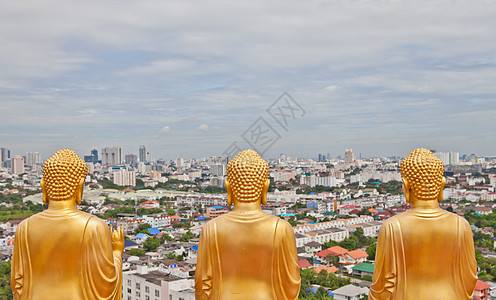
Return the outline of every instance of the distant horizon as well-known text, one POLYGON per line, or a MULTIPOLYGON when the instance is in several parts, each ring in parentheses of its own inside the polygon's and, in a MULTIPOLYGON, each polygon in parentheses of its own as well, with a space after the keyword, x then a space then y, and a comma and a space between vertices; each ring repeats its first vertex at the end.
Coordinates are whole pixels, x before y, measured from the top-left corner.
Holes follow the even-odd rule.
MULTIPOLYGON (((90 155, 90 152, 93 147, 97 149, 99 160, 101 160, 101 149, 107 147, 119 147, 118 145, 106 146, 101 148, 94 146, 89 147, 87 151, 83 153, 82 151, 76 150, 69 147, 63 147, 54 151, 51 153, 44 153, 40 151, 32 150, 34 151, 17 152, 13 152, 12 149, 4 145, 0 145, 0 148, 8 148, 11 152, 11 158, 17 155, 26 156, 26 153, 31 152, 39 152, 42 160, 43 161, 51 157, 58 150, 66 148, 73 150, 82 158, 86 155, 90 155)), ((146 148, 152 157, 156 160, 163 160, 170 161, 178 158, 189 159, 196 159, 214 157, 227 157, 221 154, 203 155, 188 157, 190 156, 164 157, 152 153, 146 148)), ((303 155, 305 154, 295 154, 291 155, 283 152, 275 155, 264 155, 264 159, 278 159, 281 153, 287 157, 294 157, 308 159, 317 159, 319 154, 327 155, 328 152, 317 152, 314 154, 303 155)), ((460 158, 464 155, 470 156, 468 155, 474 154, 480 157, 496 157, 496 152, 492 154, 466 153, 462 153, 458 151, 448 150, 428 149, 431 150, 436 150, 436 152, 459 152, 460 158)), ((399 157, 406 157, 409 152, 403 154, 381 155, 365 156, 362 152, 362 159, 399 157)), ((122 154, 122 159, 124 162, 125 155, 132 154, 139 156, 138 151, 140 144, 136 148, 136 152, 125 152, 121 146, 122 154)), ((338 154, 329 152, 331 159, 335 159, 339 156, 344 160, 344 149, 342 153, 338 154)), ((353 148, 355 159, 360 159, 360 152, 356 152, 353 148)), ((412 152, 415 149, 411 149, 412 152)))

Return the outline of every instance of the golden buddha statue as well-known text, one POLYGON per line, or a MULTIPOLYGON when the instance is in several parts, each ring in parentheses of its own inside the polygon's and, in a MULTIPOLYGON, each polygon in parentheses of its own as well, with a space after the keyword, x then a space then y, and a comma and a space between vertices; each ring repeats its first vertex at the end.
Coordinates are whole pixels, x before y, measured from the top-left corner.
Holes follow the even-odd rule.
POLYGON ((43 178, 40 183, 43 193, 43 202, 49 204, 48 209, 22 221, 16 230, 11 272, 11 285, 15 299, 121 299, 122 291, 122 254, 124 246, 124 236, 121 228, 111 232, 105 222, 95 216, 78 210, 77 206, 81 201, 84 183, 87 173, 87 165, 75 152, 65 149, 57 152, 43 164, 43 178))
POLYGON ((290 224, 275 216, 267 214, 261 210, 261 204, 267 204, 267 193, 270 183, 268 178, 269 168, 268 164, 254 150, 244 150, 228 163, 227 170, 226 188, 228 195, 228 205, 234 204, 233 211, 218 217, 208 222, 201 233, 195 278, 196 299, 297 299, 300 285, 300 277, 294 233, 290 224))
POLYGON ((411 209, 390 218, 385 221, 380 231, 378 240, 372 286, 370 290, 369 299, 399 299, 403 300, 414 299, 447 299, 451 300, 462 299, 471 299, 477 279, 476 264, 472 232, 468 222, 463 218, 455 214, 442 210, 437 203, 443 201, 443 191, 445 183, 443 163, 429 150, 421 148, 413 150, 401 163, 401 173, 403 181, 405 198, 411 205, 411 209))

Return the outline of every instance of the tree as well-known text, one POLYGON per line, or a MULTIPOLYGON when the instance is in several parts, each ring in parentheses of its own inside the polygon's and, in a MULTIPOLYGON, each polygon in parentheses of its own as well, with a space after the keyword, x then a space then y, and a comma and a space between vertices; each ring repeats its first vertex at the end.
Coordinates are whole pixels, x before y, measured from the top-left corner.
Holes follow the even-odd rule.
POLYGON ((448 206, 447 209, 448 212, 453 212, 453 208, 450 206, 448 206))
POLYGON ((327 255, 325 259, 328 264, 333 264, 331 265, 337 266, 339 261, 339 257, 334 255, 335 254, 330 253, 328 254, 327 255))
POLYGON ((347 238, 340 242, 339 245, 340 246, 350 251, 353 250, 355 250, 357 247, 358 238, 352 235, 350 238, 347 238))
POLYGON ((10 285, 10 276, 11 264, 12 263, 9 262, 5 263, 0 263, 0 299, 4 299, 8 300, 13 299, 13 296, 12 291, 10 285))
POLYGON ((136 256, 140 257, 145 256, 145 251, 142 249, 133 248, 128 251, 127 252, 128 255, 136 256))
POLYGON ((189 240, 194 238, 194 234, 189 231, 189 230, 181 236, 180 241, 183 242, 187 242, 189 240))
POLYGON ((144 233, 149 234, 149 230, 148 232, 147 228, 151 228, 152 226, 150 224, 146 223, 141 223, 141 225, 140 223, 135 231, 135 234, 142 233, 144 233))
POLYGON ((377 245, 375 244, 373 244, 367 248, 366 251, 368 255, 368 260, 375 260, 376 253, 376 249, 377 245))
POLYGON ((147 239, 146 239, 142 246, 150 252, 154 252, 158 247, 161 243, 160 239, 154 236, 147 239))
POLYGON ((161 239, 162 243, 166 241, 172 241, 174 240, 169 234, 165 233, 163 235, 162 233, 161 239))
POLYGON ((166 208, 166 211, 169 216, 175 215, 176 213, 176 211, 172 208, 170 204, 168 204, 166 208))

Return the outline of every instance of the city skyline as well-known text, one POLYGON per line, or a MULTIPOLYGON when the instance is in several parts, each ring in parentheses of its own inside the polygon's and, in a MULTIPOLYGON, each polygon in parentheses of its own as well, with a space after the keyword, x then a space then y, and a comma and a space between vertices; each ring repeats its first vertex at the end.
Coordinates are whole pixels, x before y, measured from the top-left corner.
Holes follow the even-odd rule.
POLYGON ((11 149, 12 155, 38 151, 45 158, 61 148, 71 148, 81 155, 89 154, 91 147, 122 147, 122 154, 137 153, 141 144, 156 158, 220 156, 233 142, 238 141, 241 149, 252 148, 240 137, 260 116, 270 123, 281 138, 269 148, 263 157, 276 157, 279 153, 308 157, 323 153, 343 156, 345 149, 351 148, 365 157, 380 156, 404 156, 417 147, 470 154, 494 155, 496 148, 496 85, 496 50, 495 4, 463 1, 355 1, 257 2, 243 3, 202 1, 184 3, 153 1, 141 3, 68 1, 63 7, 56 0, 39 3, 8 2, 2 9, 0 21, 4 47, 0 48, 0 66, 4 71, 0 76, 0 146, 11 149), (305 111, 305 116, 292 120, 286 129, 273 121, 266 111, 286 91, 305 111))

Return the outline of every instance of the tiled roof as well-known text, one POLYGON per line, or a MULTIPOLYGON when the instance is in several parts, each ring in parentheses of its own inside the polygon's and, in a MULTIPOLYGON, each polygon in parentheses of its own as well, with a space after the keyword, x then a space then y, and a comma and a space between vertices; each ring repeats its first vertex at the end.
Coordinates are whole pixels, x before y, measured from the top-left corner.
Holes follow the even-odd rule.
POLYGON ((373 273, 374 271, 374 264, 366 262, 365 262, 358 264, 351 268, 354 270, 362 271, 364 272, 373 273))
POLYGON ((355 249, 357 250, 349 251, 350 252, 346 253, 354 259, 357 259, 365 257, 369 256, 368 255, 364 250, 360 249, 355 249))
POLYGON ((480 290, 478 291, 484 290, 491 287, 491 285, 480 280, 477 280, 475 287, 475 290, 480 290))
POLYGON ((314 272, 318 274, 319 273, 323 270, 326 270, 328 274, 334 273, 339 270, 337 267, 333 266, 328 267, 324 266, 320 266, 318 267, 313 269, 314 272))
POLYGON ((303 260, 299 260, 298 263, 299 268, 307 268, 311 266, 310 262, 307 260, 305 259, 301 259, 303 260))

